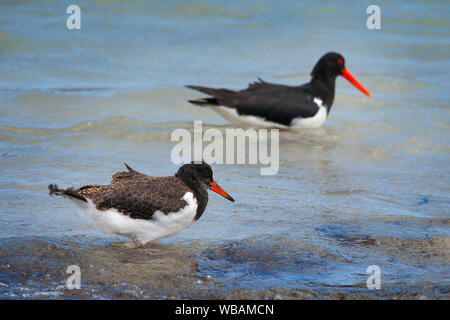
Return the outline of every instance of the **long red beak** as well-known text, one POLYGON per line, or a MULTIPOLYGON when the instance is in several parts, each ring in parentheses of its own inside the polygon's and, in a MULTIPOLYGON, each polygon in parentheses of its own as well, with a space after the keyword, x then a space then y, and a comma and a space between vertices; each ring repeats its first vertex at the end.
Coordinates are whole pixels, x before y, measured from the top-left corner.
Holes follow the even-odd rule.
POLYGON ((349 71, 345 68, 342 72, 342 76, 346 79, 358 89, 363 93, 370 98, 371 96, 369 92, 357 81, 349 71))
POLYGON ((219 194, 229 200, 233 202, 236 201, 226 192, 215 182, 211 182, 210 185, 210 190, 211 190, 219 194))

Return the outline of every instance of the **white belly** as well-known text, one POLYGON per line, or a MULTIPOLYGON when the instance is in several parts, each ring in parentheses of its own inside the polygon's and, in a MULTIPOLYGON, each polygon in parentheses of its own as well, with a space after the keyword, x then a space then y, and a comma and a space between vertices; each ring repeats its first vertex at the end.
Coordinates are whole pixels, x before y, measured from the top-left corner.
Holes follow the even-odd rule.
POLYGON ((82 205, 82 213, 88 220, 107 234, 116 234, 139 240, 142 244, 169 236, 179 232, 184 228, 192 224, 196 213, 198 204, 191 192, 189 192, 184 195, 183 199, 187 202, 186 206, 177 212, 166 214, 160 211, 155 212, 151 220, 139 219, 133 219, 119 212, 115 209, 110 209, 103 211, 96 209, 94 203, 90 200, 86 203, 77 202, 82 205))
POLYGON ((327 109, 323 104, 322 100, 318 98, 314 98, 314 102, 319 106, 319 110, 317 112, 313 117, 307 118, 294 118, 291 123, 290 126, 292 128, 318 128, 322 126, 327 118, 327 109))
POLYGON ((269 121, 261 117, 256 116, 244 115, 239 115, 236 109, 221 106, 215 107, 210 107, 218 113, 224 118, 233 124, 238 125, 252 127, 277 128, 283 129, 292 128, 296 129, 299 128, 317 128, 323 125, 327 117, 327 108, 323 105, 322 100, 318 98, 314 98, 314 102, 320 107, 318 111, 313 117, 307 118, 294 118, 291 122, 289 126, 284 125, 277 123, 269 121))

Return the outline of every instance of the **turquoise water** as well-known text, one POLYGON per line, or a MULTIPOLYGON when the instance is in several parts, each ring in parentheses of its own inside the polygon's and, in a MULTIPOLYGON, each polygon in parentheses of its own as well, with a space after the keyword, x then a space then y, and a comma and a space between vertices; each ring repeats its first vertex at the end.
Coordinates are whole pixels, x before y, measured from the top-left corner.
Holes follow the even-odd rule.
POLYGON ((225 297, 286 298, 448 298, 450 278, 449 187, 450 86, 449 71, 450 24, 448 2, 381 2, 382 30, 367 30, 366 23, 368 2, 228 1, 160 2, 78 1, 82 14, 81 30, 66 29, 66 5, 57 1, 1 1, 0 14, 0 298, 221 298, 225 297), (213 165, 217 181, 237 200, 234 204, 212 194, 204 217, 189 228, 146 249, 128 250, 108 245, 126 239, 101 233, 80 218, 72 202, 47 196, 47 184, 55 182, 62 186, 109 182, 111 174, 122 169, 124 161, 141 171, 156 176, 173 174, 178 168, 170 161, 171 133, 177 128, 193 129, 193 120, 204 120, 204 126, 225 129, 231 126, 214 112, 190 105, 186 101, 199 95, 182 87, 187 83, 240 89, 258 77, 275 83, 298 84, 306 81, 316 60, 328 50, 343 53, 348 68, 374 97, 369 100, 347 82, 339 77, 334 105, 324 128, 295 133, 280 133, 280 172, 273 176, 261 176, 258 165, 213 165), (82 272, 82 290, 65 290, 66 267, 78 263, 82 272), (366 267, 378 264, 382 273, 382 290, 376 291, 366 289, 366 267))

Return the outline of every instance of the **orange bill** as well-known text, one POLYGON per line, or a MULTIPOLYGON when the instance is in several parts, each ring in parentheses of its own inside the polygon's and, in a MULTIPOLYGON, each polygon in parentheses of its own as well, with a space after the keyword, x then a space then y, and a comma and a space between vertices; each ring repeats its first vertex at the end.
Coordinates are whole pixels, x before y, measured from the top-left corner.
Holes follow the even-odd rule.
POLYGON ((357 81, 349 71, 345 68, 342 72, 342 76, 352 84, 363 93, 370 98, 371 96, 369 92, 357 81))
POLYGON ((219 194, 229 200, 233 202, 236 201, 226 192, 215 182, 211 182, 210 185, 210 190, 211 190, 219 194))

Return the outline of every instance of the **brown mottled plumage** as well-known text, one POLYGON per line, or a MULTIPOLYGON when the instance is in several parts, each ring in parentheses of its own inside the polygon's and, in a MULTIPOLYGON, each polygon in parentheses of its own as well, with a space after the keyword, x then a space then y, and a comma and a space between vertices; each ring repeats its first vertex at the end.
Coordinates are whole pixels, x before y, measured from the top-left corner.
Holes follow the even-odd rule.
POLYGON ((65 189, 60 189, 54 184, 49 185, 50 194, 69 196, 86 202, 89 198, 98 210, 105 211, 112 208, 131 218, 150 220, 157 210, 166 214, 178 212, 189 204, 183 199, 187 193, 192 193, 195 202, 196 210, 194 221, 198 220, 205 210, 208 200, 208 188, 231 201, 235 200, 221 189, 213 179, 213 173, 210 166, 204 162, 200 164, 194 163, 183 165, 174 176, 160 177, 152 177, 139 172, 125 164, 128 171, 118 172, 113 175, 110 185, 97 185, 91 184, 82 186, 78 189, 71 188, 65 189))
POLYGON ((154 212, 158 210, 167 214, 171 212, 176 212, 187 205, 186 201, 182 199, 186 192, 192 192, 188 186, 180 179, 174 176, 162 177, 152 177, 136 171, 125 164, 128 171, 115 173, 112 177, 112 182, 108 185, 85 185, 77 189, 70 188, 65 190, 65 193, 71 196, 88 199, 92 200, 98 210, 104 210, 115 208, 120 212, 132 218, 151 219, 154 212))
POLYGON ((190 225, 201 217, 206 208, 208 197, 207 189, 214 191, 229 200, 234 201, 213 179, 213 173, 211 167, 204 162, 187 164, 180 167, 175 176, 161 177, 153 177, 140 173, 126 165, 128 171, 114 173, 110 185, 85 185, 79 188, 60 189, 54 184, 49 185, 49 194, 66 196, 77 201, 94 222, 106 232, 113 233, 132 238, 138 245, 172 235, 190 225))

